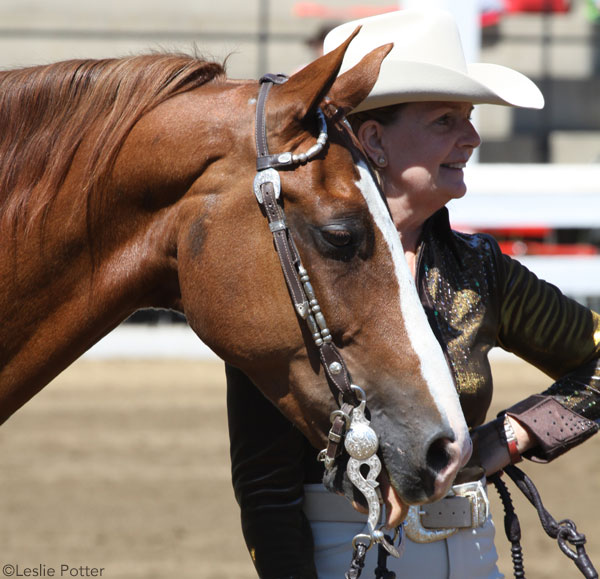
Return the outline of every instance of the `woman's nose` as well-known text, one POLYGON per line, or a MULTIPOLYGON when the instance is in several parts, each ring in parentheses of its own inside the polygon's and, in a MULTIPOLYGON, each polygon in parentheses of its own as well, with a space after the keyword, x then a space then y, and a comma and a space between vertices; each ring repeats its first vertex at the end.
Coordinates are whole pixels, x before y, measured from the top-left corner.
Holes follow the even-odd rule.
POLYGON ((479 134, 475 128, 471 121, 467 121, 466 124, 461 144, 466 147, 473 149, 477 148, 481 143, 481 139, 479 134))

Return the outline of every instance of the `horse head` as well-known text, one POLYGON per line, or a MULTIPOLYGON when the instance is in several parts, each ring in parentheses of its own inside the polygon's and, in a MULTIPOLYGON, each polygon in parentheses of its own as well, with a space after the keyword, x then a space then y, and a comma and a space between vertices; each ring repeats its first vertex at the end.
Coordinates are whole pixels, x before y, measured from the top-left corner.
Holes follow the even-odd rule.
MULTIPOLYGON (((196 334, 223 359, 242 370, 318 449, 326 443, 331 411, 337 407, 311 333, 292 304, 264 211, 255 197, 257 82, 227 79, 220 65, 180 55, 148 55, 123 59, 72 61, 0 73, 3 137, 0 147, 0 236, 5 252, 0 260, 3 324, 0 333, 0 420, 4 420, 88 348, 138 308, 161 307, 183 311, 196 334)), ((381 439, 381 454, 392 484, 403 501, 414 503, 442 497, 468 453, 468 434, 448 367, 423 312, 387 207, 355 138, 343 120, 343 113, 352 110, 371 90, 389 46, 377 49, 338 79, 338 73, 349 41, 271 89, 265 106, 265 132, 271 152, 311 153, 311 161, 278 169, 287 230, 311 280, 332 340, 343 356, 354 382, 365 390, 373 425, 381 439), (328 127, 329 139, 313 149, 324 123, 328 127)))
MULTIPOLYGON (((266 106, 265 125, 270 151, 302 153, 315 143, 319 131, 316 110, 322 104, 329 129, 329 141, 312 161, 280 169, 281 202, 292 238, 309 275, 333 339, 347 362, 353 381, 366 392, 373 425, 382 439, 381 453, 394 489, 405 502, 415 503, 442 498, 470 451, 469 439, 450 371, 425 317, 396 232, 378 186, 353 135, 343 121, 343 113, 353 109, 370 91, 389 46, 374 51, 353 69, 337 77, 347 43, 271 89, 266 106)), ((261 390, 319 449, 325 445, 330 414, 336 407, 309 331, 293 308, 265 216, 252 191, 256 150, 252 137, 258 90, 256 85, 232 87, 218 114, 235 118, 235 130, 247 137, 231 139, 217 176, 219 194, 209 200, 199 195, 197 212, 191 212, 189 226, 182 228, 177 250, 183 308, 192 327, 222 358, 245 372, 261 390)))

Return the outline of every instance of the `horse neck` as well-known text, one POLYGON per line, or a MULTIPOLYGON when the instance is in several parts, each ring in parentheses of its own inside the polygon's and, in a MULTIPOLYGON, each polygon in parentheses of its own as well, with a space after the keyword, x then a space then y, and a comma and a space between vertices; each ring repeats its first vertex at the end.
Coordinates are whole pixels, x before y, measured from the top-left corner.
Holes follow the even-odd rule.
POLYGON ((5 419, 80 355, 137 309, 144 307, 180 308, 178 265, 179 232, 189 230, 186 239, 192 239, 207 202, 211 203, 224 187, 223 182, 248 174, 248 167, 242 170, 236 145, 238 130, 246 134, 243 149, 249 151, 249 168, 254 162, 251 122, 241 127, 237 111, 231 118, 215 115, 215 106, 225 107, 220 85, 215 85, 168 99, 141 119, 124 141, 100 196, 81 199, 81 184, 87 179, 88 153, 94 142, 93 134, 79 147, 66 179, 47 210, 40 211, 21 228, 0 227, 0 241, 11 250, 0 263, 0 275, 13 281, 0 289, 0 304, 4 312, 12 312, 0 330, 0 421, 5 419))
POLYGON ((4 280, 0 294, 0 304, 6 316, 0 329, 0 421, 4 420, 91 346, 137 309, 146 306, 171 307, 177 292, 176 280, 168 265, 171 235, 168 225, 169 207, 145 214, 128 204, 127 191, 117 195, 111 194, 102 215, 91 223, 95 238, 90 240, 90 222, 84 202, 77 200, 75 183, 78 179, 75 171, 56 197, 50 210, 44 217, 38 216, 28 220, 27 227, 0 227, 3 247, 8 248, 0 262, 0 271, 4 280))

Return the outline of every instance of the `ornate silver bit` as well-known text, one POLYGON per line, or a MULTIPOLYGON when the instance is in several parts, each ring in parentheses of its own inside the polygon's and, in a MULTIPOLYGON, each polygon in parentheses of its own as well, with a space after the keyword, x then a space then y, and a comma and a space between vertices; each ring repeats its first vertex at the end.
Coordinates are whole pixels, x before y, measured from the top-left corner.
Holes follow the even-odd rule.
POLYGON ((360 404, 352 411, 350 425, 344 441, 345 448, 350 456, 347 466, 347 474, 350 480, 365 497, 368 507, 368 514, 366 526, 363 532, 356 536, 352 542, 364 542, 365 537, 371 537, 370 543, 381 543, 386 550, 394 557, 400 557, 401 553, 395 546, 387 541, 382 530, 377 528, 380 518, 382 501, 376 478, 381 470, 381 462, 376 453, 378 449, 378 438, 376 433, 370 426, 370 421, 365 417, 366 396, 363 390, 353 384, 351 388, 359 394, 360 404), (360 469, 365 464, 369 469, 365 479, 360 469))
POLYGON ((273 183, 275 199, 279 199, 281 189, 281 185, 279 173, 274 168, 269 168, 258 172, 255 176, 253 185, 254 193, 259 204, 262 205, 264 200, 261 189, 261 185, 268 182, 272 182, 273 183))

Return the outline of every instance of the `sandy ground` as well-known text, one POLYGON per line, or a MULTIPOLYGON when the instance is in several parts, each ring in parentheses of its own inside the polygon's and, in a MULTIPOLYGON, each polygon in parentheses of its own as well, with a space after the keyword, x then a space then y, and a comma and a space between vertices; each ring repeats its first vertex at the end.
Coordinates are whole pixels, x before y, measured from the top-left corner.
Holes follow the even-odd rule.
MULTIPOLYGON (((248 579, 255 576, 239 530, 238 512, 230 484, 223 373, 220 362, 126 361, 115 362, 80 360, 0 428, 0 575, 51 577, 101 576, 110 579, 218 579, 248 579)), ((599 436, 550 466, 526 465, 526 469, 538 485, 548 509, 558 518, 571 517, 588 537, 588 553, 600 567, 600 524, 596 522, 599 513, 600 463, 596 459, 600 442, 599 436)), ((526 571, 529 579, 579 577, 573 565, 544 534, 531 508, 511 485, 523 527, 526 571)), ((538 372, 513 362, 495 364, 497 409, 541 389, 549 381, 538 372)), ((500 520, 501 508, 492 491, 502 570, 512 577, 508 548, 500 520)))

